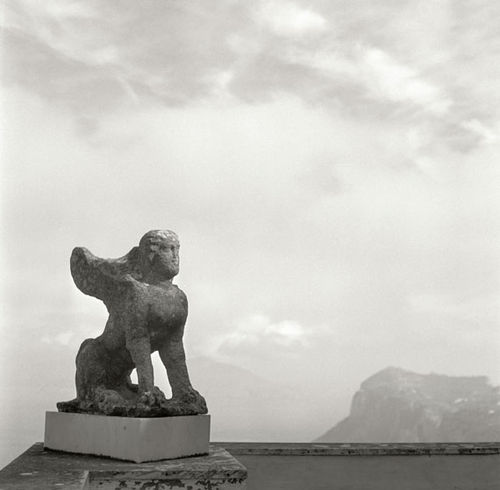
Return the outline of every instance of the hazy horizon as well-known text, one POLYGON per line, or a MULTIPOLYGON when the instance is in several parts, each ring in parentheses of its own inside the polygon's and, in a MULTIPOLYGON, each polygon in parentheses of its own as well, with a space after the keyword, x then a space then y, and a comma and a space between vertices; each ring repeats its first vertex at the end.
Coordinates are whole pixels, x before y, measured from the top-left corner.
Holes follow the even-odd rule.
MULTIPOLYGON (((344 416, 352 395, 364 379, 387 366, 454 376, 484 375, 500 386, 500 239, 500 65, 499 4, 478 0, 465 3, 440 0, 427 5, 415 0, 370 2, 282 0, 165 2, 161 1, 111 3, 101 0, 7 0, 3 6, 1 192, 2 335, 1 339, 2 433, 24 423, 18 400, 60 401, 62 380, 72 387, 75 355, 83 339, 101 334, 106 318, 105 306, 76 290, 68 270, 71 248, 82 245, 101 257, 122 257, 151 229, 172 229, 181 237, 181 270, 175 282, 187 293, 190 307, 185 339, 188 358, 205 357, 243 369, 304 396, 331 403, 332 424, 344 416)), ((267 400, 249 399, 256 411, 267 400)))

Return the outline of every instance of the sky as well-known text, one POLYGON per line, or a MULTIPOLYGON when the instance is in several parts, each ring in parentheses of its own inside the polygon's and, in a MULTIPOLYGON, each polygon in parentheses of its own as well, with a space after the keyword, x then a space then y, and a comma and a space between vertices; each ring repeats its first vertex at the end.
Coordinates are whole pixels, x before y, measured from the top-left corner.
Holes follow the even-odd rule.
POLYGON ((493 384, 500 384, 500 249, 500 36, 497 25, 500 5, 492 1, 342 0, 216 0, 156 0, 111 2, 102 0, 6 0, 2 9, 1 164, 2 327, 0 376, 7 422, 38 393, 47 402, 61 394, 53 379, 67 378, 71 390, 75 355, 82 340, 100 335, 106 319, 105 306, 75 289, 68 269, 72 247, 84 246, 100 257, 122 257, 150 229, 176 230, 181 240, 181 270, 176 282, 188 295, 190 311, 185 337, 187 355, 237 367, 299 393, 313 405, 328 396, 330 406, 320 406, 325 431, 348 412, 350 398, 365 378, 390 365, 421 373, 488 376, 493 384))

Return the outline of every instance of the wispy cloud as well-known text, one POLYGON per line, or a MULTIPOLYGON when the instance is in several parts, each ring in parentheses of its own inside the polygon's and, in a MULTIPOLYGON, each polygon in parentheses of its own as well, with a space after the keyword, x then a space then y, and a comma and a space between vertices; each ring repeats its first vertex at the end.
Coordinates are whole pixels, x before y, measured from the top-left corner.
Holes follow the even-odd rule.
POLYGON ((319 33, 325 31, 328 27, 328 23, 325 18, 313 10, 288 1, 272 1, 268 2, 261 2, 260 7, 257 13, 257 20, 276 34, 280 36, 296 37, 297 36, 319 33))
POLYGON ((366 85, 374 94, 395 102, 410 102, 438 115, 442 115, 447 112, 451 104, 450 99, 437 87, 421 78, 415 70, 397 62, 386 53, 376 48, 368 48, 362 55, 361 71, 366 85))
POLYGON ((479 136, 481 140, 485 144, 492 144, 497 143, 500 139, 500 122, 498 122, 493 125, 489 125, 476 119, 472 119, 465 121, 461 124, 466 130, 471 131, 479 136))
POLYGON ((390 2, 382 2, 376 6, 366 3, 359 8, 344 2, 332 4, 277 0, 240 4, 228 1, 181 4, 153 2, 145 5, 127 1, 112 12, 108 3, 52 0, 43 4, 29 0, 7 3, 5 17, 5 64, 9 69, 5 76, 9 83, 25 87, 76 113, 93 117, 101 111, 122 110, 131 105, 160 103, 174 107, 216 97, 236 97, 247 102, 266 101, 275 94, 289 93, 311 103, 335 110, 340 108, 359 117, 390 117, 407 126, 422 127, 433 124, 441 134, 431 143, 445 145, 457 151, 468 150, 489 141, 493 135, 484 128, 491 128, 500 117, 491 99, 497 97, 491 81, 498 77, 491 59, 496 48, 490 24, 497 9, 478 0, 475 10, 465 4, 451 5, 446 0, 435 2, 430 9, 420 9, 417 2, 405 2, 401 9, 394 9, 390 2), (480 42, 488 48, 478 52, 475 47, 480 42))
POLYGON ((395 103, 408 104, 418 108, 424 112, 429 112, 436 115, 443 115, 447 113, 452 103, 449 97, 437 86, 423 79, 414 68, 397 62, 386 52, 377 48, 368 46, 356 46, 349 57, 334 50, 317 50, 312 54, 305 50, 294 50, 289 53, 290 60, 310 67, 330 78, 334 83, 340 77, 344 77, 344 84, 348 80, 354 86, 358 85, 372 99, 372 103, 388 101, 395 103))
POLYGON ((237 320, 234 329, 229 333, 218 339, 218 346, 217 350, 224 350, 237 348, 243 346, 244 348, 255 347, 262 342, 269 344, 275 344, 280 346, 289 347, 295 344, 304 345, 307 343, 307 337, 311 334, 304 327, 295 321, 285 320, 276 322, 272 322, 268 316, 260 314, 256 314, 237 320))

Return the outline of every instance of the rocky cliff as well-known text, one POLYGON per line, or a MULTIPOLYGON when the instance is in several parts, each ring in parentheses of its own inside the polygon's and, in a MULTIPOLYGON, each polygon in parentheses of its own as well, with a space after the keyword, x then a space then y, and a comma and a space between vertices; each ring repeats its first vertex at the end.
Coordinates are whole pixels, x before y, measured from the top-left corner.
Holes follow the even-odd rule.
POLYGON ((500 387, 492 387, 486 377, 452 377, 434 374, 422 375, 391 367, 383 370, 362 383, 359 391, 354 395, 349 416, 316 440, 320 442, 459 442, 500 441, 500 387))

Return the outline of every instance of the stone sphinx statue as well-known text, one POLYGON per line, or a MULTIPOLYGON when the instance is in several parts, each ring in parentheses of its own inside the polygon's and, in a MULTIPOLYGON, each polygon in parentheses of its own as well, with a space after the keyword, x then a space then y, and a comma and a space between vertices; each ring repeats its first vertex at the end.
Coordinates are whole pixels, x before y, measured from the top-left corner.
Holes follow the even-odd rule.
POLYGON ((71 272, 76 286, 84 293, 102 300, 107 308, 109 315, 104 331, 99 337, 85 340, 81 345, 76 358, 76 386, 77 396, 73 401, 57 403, 58 411, 137 417, 150 417, 203 414, 207 413, 206 401, 191 385, 186 364, 183 343, 183 333, 188 311, 187 296, 172 281, 179 271, 179 239, 173 231, 153 230, 145 234, 138 245, 122 258, 114 259, 98 258, 85 248, 78 247, 74 249, 71 258, 71 272), (155 386, 151 354, 157 350, 164 365, 172 391, 172 399, 167 399, 161 390, 155 386), (137 369, 138 384, 132 384, 130 377, 133 368, 137 369))

